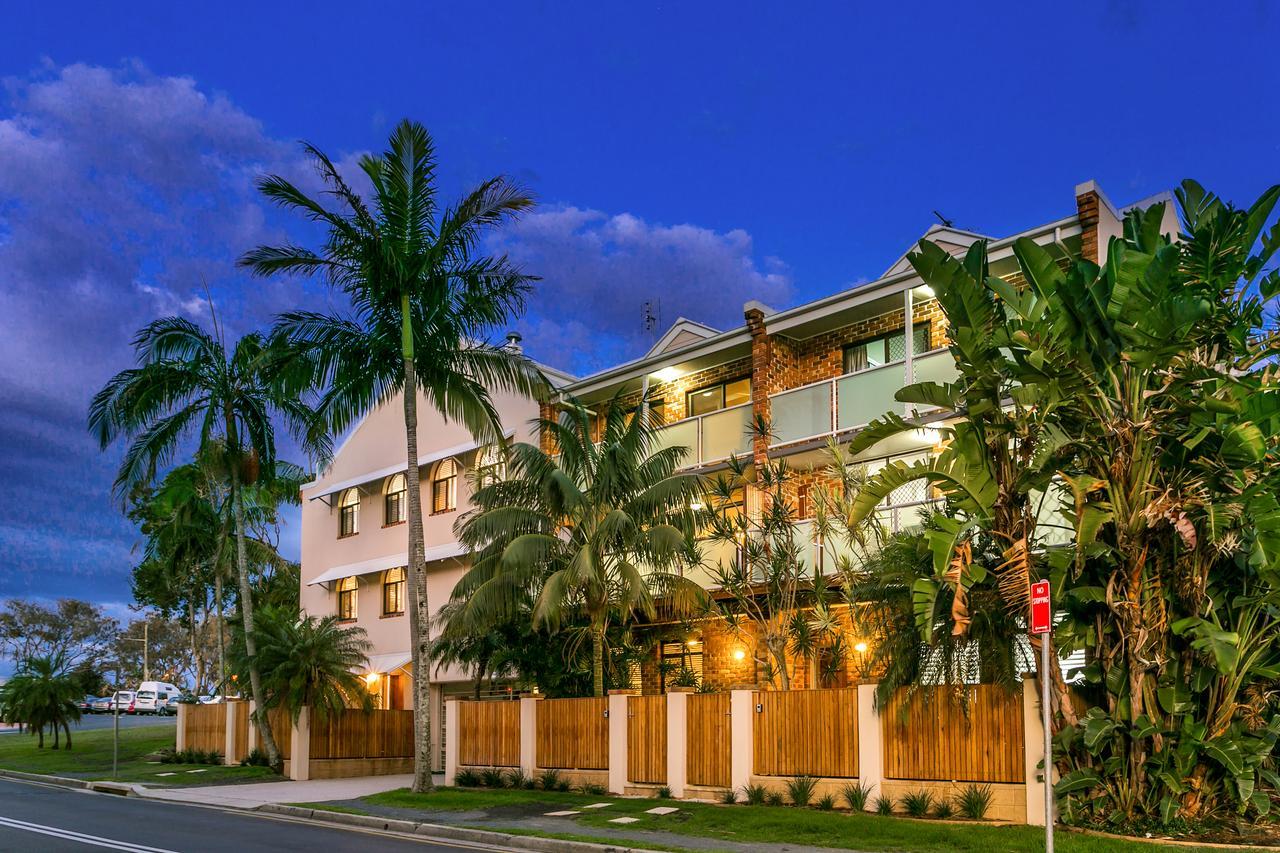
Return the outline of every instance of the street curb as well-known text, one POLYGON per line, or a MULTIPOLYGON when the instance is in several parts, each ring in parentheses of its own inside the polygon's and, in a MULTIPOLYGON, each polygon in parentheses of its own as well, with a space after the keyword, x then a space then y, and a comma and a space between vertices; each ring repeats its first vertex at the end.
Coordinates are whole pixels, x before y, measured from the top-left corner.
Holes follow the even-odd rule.
POLYGON ((68 788, 133 797, 145 796, 143 787, 135 784, 109 781, 93 781, 49 775, 29 773, 4 769, 0 769, 0 778, 7 778, 19 781, 25 781, 68 788))
POLYGON ((417 835, 427 838, 506 846, 545 853, 659 853, 646 848, 559 839, 410 821, 270 803, 266 803, 256 807, 255 811, 341 825, 417 835))

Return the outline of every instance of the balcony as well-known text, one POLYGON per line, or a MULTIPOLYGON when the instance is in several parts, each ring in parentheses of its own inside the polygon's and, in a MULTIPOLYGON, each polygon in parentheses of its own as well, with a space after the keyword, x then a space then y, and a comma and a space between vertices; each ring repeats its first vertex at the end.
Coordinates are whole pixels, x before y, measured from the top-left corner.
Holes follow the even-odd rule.
POLYGON ((908 380, 905 361, 898 361, 781 392, 770 396, 774 446, 821 438, 865 426, 891 410, 904 415, 904 405, 893 398, 896 392, 905 385, 924 381, 945 382, 953 380, 957 374, 952 357, 947 349, 939 349, 912 359, 914 378, 908 380))
POLYGON ((662 449, 675 446, 689 448, 679 464, 683 468, 696 467, 722 461, 734 455, 750 455, 752 448, 751 424, 752 420, 752 408, 749 403, 686 419, 662 427, 657 433, 657 448, 662 449))

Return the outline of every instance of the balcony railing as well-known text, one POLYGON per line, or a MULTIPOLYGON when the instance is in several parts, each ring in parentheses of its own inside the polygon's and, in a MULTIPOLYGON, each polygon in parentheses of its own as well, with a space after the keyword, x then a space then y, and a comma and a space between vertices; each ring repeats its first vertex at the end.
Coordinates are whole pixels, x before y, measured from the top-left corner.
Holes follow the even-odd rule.
POLYGON ((957 376, 954 362, 948 350, 942 348, 912 359, 914 377, 908 380, 905 361, 898 361, 810 384, 771 395, 770 402, 774 446, 821 438, 840 432, 862 427, 888 412, 904 413, 904 405, 894 399, 895 392, 906 385, 924 381, 947 382, 957 376))
POLYGON ((751 428, 752 408, 749 403, 678 421, 663 427, 658 432, 657 443, 659 448, 681 446, 689 448, 681 462, 681 467, 695 467, 725 460, 730 456, 750 454, 752 447, 751 428))

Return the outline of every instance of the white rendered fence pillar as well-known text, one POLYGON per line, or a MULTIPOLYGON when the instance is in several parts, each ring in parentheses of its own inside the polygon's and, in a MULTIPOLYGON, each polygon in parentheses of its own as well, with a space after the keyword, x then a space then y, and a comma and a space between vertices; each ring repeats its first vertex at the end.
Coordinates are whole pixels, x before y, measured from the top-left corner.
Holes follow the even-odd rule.
POLYGON ((224 747, 223 753, 224 759, 224 765, 231 766, 237 763, 242 756, 236 756, 235 751, 237 732, 238 715, 236 711, 237 705, 229 702, 225 704, 224 747))
POLYGON ((735 791, 742 791, 751 781, 753 759, 754 703, 754 694, 753 690, 730 690, 730 788, 735 791))
POLYGON ((528 776, 532 777, 536 771, 536 726, 537 704, 542 697, 521 697, 519 701, 520 719, 520 768, 528 776))
POLYGON ((625 793, 629 773, 628 756, 628 742, 629 690, 610 691, 608 699, 608 789, 610 793, 621 795, 625 793))
POLYGON ((684 691, 689 688, 671 688, 667 694, 667 785, 673 797, 680 798, 684 796, 687 773, 687 718, 688 694, 684 691))
POLYGON ((189 710, 191 706, 185 703, 181 703, 177 705, 178 711, 176 725, 176 735, 175 750, 181 751, 186 749, 186 735, 187 719, 190 712, 189 710))
POLYGON ((306 781, 310 779, 310 708, 304 706, 300 711, 299 717, 291 730, 290 778, 296 781, 306 781))
POLYGON ((857 689, 858 746, 859 760, 859 780, 862 785, 875 789, 866 804, 866 810, 873 810, 873 798, 883 794, 883 753, 882 730, 880 715, 875 704, 876 684, 860 684, 857 689))
POLYGON ((248 705, 248 725, 246 743, 246 755, 256 749, 260 748, 258 728, 256 724, 256 714, 257 708, 256 704, 253 700, 249 700, 248 705))
POLYGON ((1026 796, 1026 821, 1029 825, 1044 826, 1046 821, 1045 808, 1045 785, 1043 773, 1039 765, 1043 757, 1043 741, 1044 733, 1038 681, 1028 676, 1023 682, 1024 757, 1026 796))
POLYGON ((447 786, 454 785, 458 766, 459 746, 459 701, 451 699, 444 702, 444 721, 445 759, 443 784, 447 786))

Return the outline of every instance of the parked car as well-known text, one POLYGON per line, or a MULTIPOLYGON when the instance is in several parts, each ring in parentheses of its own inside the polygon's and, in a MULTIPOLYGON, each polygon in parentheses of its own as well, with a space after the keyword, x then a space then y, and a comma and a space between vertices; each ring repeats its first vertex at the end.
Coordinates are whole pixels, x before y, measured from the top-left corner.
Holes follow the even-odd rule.
POLYGON ((144 682, 136 693, 135 707, 138 714, 172 715, 176 714, 176 701, 179 695, 178 691, 170 685, 150 686, 158 683, 144 682))
POLYGON ((104 696, 93 699, 91 703, 91 713, 99 714, 110 713, 112 710, 112 698, 104 696))
POLYGON ((89 714, 94 713, 94 703, 98 701, 97 697, 85 695, 78 704, 78 708, 82 714, 89 714))
POLYGON ((135 702, 136 696, 135 691, 117 691, 114 695, 108 710, 113 713, 117 711, 122 714, 136 714, 135 702))

